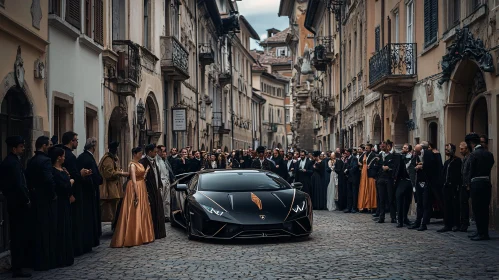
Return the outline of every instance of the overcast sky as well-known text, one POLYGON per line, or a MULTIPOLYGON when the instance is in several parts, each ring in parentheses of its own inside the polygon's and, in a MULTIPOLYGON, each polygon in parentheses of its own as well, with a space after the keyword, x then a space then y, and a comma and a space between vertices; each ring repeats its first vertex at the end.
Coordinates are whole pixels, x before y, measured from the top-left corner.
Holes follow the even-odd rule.
MULTIPOLYGON (((275 28, 282 31, 289 26, 289 21, 287 17, 278 17, 278 12, 280 0, 243 0, 237 2, 240 14, 244 16, 256 31, 259 35, 261 40, 265 39, 267 37, 266 30, 270 28, 275 28)), ((257 48, 258 46, 255 40, 251 40, 251 49, 257 48)))

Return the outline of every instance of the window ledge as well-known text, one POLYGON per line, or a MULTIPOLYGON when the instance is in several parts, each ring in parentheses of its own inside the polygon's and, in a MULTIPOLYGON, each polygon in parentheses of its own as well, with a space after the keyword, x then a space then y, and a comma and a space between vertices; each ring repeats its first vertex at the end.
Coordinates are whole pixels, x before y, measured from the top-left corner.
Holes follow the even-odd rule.
POLYGON ((48 17, 49 26, 51 26, 68 35, 73 39, 75 39, 79 37, 81 32, 70 24, 64 20, 60 17, 54 14, 50 14, 48 17))
POLYGON ((79 42, 85 46, 89 49, 93 51, 97 54, 98 54, 102 53, 103 49, 103 47, 98 44, 91 38, 84 34, 81 34, 80 37, 79 42))
POLYGON ((473 11, 468 17, 466 17, 463 21, 463 27, 466 27, 472 24, 478 20, 482 18, 486 15, 487 6, 484 4, 473 11))
POLYGON ((420 56, 422 56, 426 54, 428 52, 439 46, 439 42, 437 39, 437 41, 425 47, 424 48, 420 54, 420 56))

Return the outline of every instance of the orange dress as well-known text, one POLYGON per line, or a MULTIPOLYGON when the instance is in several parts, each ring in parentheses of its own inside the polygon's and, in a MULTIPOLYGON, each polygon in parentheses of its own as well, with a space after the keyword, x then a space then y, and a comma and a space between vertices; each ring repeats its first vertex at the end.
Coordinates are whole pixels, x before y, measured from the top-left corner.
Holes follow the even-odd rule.
POLYGON ((363 159, 360 184, 359 186, 358 205, 358 210, 367 209, 373 209, 377 207, 376 200, 376 182, 374 178, 368 178, 368 170, 367 155, 364 155, 363 159))
POLYGON ((136 169, 136 185, 138 203, 135 206, 134 199, 133 183, 131 179, 128 181, 125 194, 117 223, 110 246, 115 248, 136 246, 152 242, 155 240, 151 213, 145 181, 145 169, 142 164, 135 161, 132 161, 130 165, 135 165, 136 169))

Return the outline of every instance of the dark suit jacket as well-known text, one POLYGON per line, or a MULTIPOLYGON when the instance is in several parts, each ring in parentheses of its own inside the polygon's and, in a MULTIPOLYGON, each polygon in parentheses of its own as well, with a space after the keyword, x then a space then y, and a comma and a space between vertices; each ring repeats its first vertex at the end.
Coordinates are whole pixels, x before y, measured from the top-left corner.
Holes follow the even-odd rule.
POLYGON ((54 199, 56 197, 55 186, 55 182, 53 176, 51 159, 44 153, 36 150, 35 154, 28 162, 26 170, 26 179, 28 188, 37 199, 50 200, 54 199))
POLYGON ((285 161, 280 157, 276 157, 278 158, 273 158, 273 159, 275 163, 275 173, 276 173, 280 176, 285 179, 287 179, 289 175, 288 174, 286 161, 285 161), (278 166, 280 167, 277 167, 278 166))
POLYGON ((175 175, 177 175, 189 172, 189 166, 190 168, 189 159, 186 158, 184 161, 185 163, 182 162, 181 158, 175 158, 177 159, 173 159, 172 166, 173 171, 175 175))
POLYGON ((462 185, 462 181, 461 170, 462 161, 460 158, 455 157, 455 158, 446 160, 442 169, 441 182, 443 185, 443 187, 448 187, 456 189, 460 186, 462 185))
POLYGON ((92 184, 97 192, 98 194, 99 192, 99 186, 103 183, 103 179, 100 173, 99 174, 98 166, 95 160, 95 159, 91 153, 87 151, 85 151, 79 155, 77 159, 77 165, 79 170, 83 169, 83 168, 92 170, 92 175, 87 177, 83 178, 83 182, 84 182, 89 185, 92 184))
POLYGON ((383 157, 381 154, 379 155, 380 159, 379 161, 380 169, 380 176, 393 178, 393 173, 395 166, 396 163, 394 153, 390 153, 386 155, 384 160, 383 161, 383 157), (388 166, 388 170, 383 170, 383 166, 388 166))
POLYGON ((0 165, 0 171, 1 177, 3 181, 1 185, 1 189, 3 193, 7 199, 7 204, 10 209, 15 209, 21 207, 26 207, 30 201, 23 167, 20 161, 16 154, 9 153, 5 158, 0 165))
POLYGON ((202 165, 202 161, 201 159, 197 160, 196 158, 189 160, 189 172, 196 172, 201 170, 202 165))
POLYGON ((313 162, 307 157, 306 159, 305 157, 305 162, 304 169, 307 171, 303 172, 300 170, 301 160, 297 161, 295 171, 295 175, 296 181, 303 182, 300 180, 310 180, 311 177, 313 173, 313 168, 314 162, 313 162))
POLYGON ((359 161, 356 157, 352 155, 349 160, 345 169, 348 169, 348 181, 352 183, 360 182, 360 170, 358 165, 359 161))
POLYGON ((274 171, 275 167, 273 163, 267 159, 265 158, 263 162, 263 164, 261 164, 259 158, 255 158, 252 163, 251 168, 256 169, 261 169, 270 171, 274 171))

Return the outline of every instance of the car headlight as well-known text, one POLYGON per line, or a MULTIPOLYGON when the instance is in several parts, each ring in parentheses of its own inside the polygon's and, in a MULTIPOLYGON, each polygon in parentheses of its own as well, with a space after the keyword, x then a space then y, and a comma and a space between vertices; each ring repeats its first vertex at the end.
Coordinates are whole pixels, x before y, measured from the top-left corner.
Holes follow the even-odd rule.
POLYGON ((306 208, 306 201, 304 200, 302 204, 298 204, 293 207, 292 210, 296 213, 298 213, 304 211, 306 208))
POLYGON ((208 213, 217 215, 218 216, 222 216, 224 212, 222 211, 217 210, 212 207, 204 205, 201 204, 201 205, 208 213))

